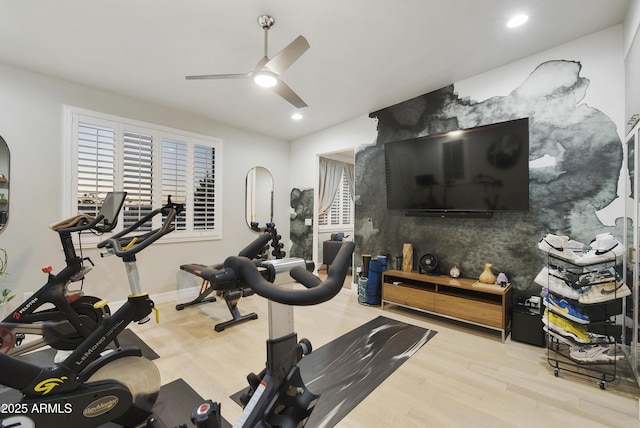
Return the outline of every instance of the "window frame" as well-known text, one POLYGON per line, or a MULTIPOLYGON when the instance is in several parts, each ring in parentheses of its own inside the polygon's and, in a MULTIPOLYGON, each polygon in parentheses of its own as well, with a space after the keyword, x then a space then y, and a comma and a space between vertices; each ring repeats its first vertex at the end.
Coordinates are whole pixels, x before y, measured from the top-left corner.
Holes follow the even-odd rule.
POLYGON ((343 223, 342 221, 345 215, 344 208, 344 200, 345 198, 344 193, 345 189, 349 192, 349 185, 347 180, 346 171, 343 170, 339 188, 330 207, 324 215, 318 217, 318 228, 319 232, 336 231, 346 231, 354 229, 354 211, 355 205, 353 199, 350 195, 347 195, 349 201, 350 219, 350 223, 343 223), (340 220, 340 224, 321 224, 321 217, 326 215, 330 222, 332 212, 337 209, 337 215, 340 220), (338 207, 334 206, 338 202, 338 207))
MULTIPOLYGON (((159 208, 163 204, 162 175, 163 151, 164 140, 185 142, 187 146, 187 165, 185 173, 187 180, 187 190, 185 198, 186 207, 185 211, 187 230, 176 230, 162 238, 160 242, 182 242, 202 240, 222 240, 222 212, 223 208, 222 193, 222 151, 223 147, 222 139, 123 117, 72 106, 64 105, 62 152, 63 156, 62 193, 62 218, 67 218, 78 214, 78 139, 77 126, 79 121, 86 118, 88 123, 104 126, 113 127, 116 140, 114 158, 115 169, 113 190, 118 191, 123 190, 124 183, 123 168, 122 139, 125 131, 152 132, 154 149, 153 158, 155 165, 152 173, 154 186, 152 200, 153 209, 159 208), (213 168, 215 185, 213 190, 214 208, 213 221, 214 229, 196 229, 194 223, 194 194, 197 190, 193 178, 195 147, 198 146, 213 149, 213 168)), ((82 238, 84 243, 96 243, 106 238, 89 235, 82 238)), ((123 212, 121 212, 114 233, 123 229, 123 212)), ((153 218, 152 229, 161 226, 161 215, 153 218)))

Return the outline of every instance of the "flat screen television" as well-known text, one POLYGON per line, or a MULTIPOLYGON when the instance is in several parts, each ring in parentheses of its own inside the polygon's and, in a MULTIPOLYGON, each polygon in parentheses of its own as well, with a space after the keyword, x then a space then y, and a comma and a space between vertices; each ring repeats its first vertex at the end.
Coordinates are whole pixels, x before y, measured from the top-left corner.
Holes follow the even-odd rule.
POLYGON ((529 207, 529 134, 528 117, 473 128, 385 143, 385 161, 387 208, 405 210, 408 215, 437 214, 492 213, 498 211, 528 211, 529 207))

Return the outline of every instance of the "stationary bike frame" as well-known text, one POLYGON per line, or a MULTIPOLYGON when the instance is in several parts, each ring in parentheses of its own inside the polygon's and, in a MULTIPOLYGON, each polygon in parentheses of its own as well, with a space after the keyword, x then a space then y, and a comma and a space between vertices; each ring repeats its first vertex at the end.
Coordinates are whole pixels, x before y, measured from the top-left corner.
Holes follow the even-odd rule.
MULTIPOLYGON (((139 322, 147 318, 155 306, 146 292, 128 295, 127 300, 114 314, 107 316, 97 327, 63 362, 50 367, 42 367, 5 354, 0 354, 0 384, 19 390, 24 398, 18 403, 6 403, 6 412, 16 416, 25 415, 39 428, 44 426, 79 428, 97 427, 109 422, 132 426, 142 423, 151 415, 131 407, 132 392, 116 379, 88 382, 92 375, 109 364, 126 357, 143 357, 139 348, 120 348, 104 355, 100 353, 133 321, 139 322), (43 408, 60 410, 42 413, 29 410, 43 408), (70 407, 70 412, 65 411, 66 406, 70 407)), ((183 209, 183 205, 174 205, 170 201, 167 205, 148 214, 137 224, 98 244, 98 248, 106 248, 123 259, 135 258, 135 254, 175 229, 171 223, 183 209), (161 228, 132 238, 124 236, 159 213, 167 216, 161 228)))
MULTIPOLYGON (((84 216, 71 226, 57 229, 64 253, 66 266, 56 275, 44 269, 48 275, 46 283, 10 314, 0 324, 0 351, 12 355, 20 355, 47 345, 60 349, 70 350, 90 335, 95 328, 102 320, 102 312, 93 308, 94 304, 100 300, 96 297, 84 296, 81 290, 69 293, 68 287, 71 282, 83 280, 85 275, 92 268, 83 266, 86 259, 93 265, 90 259, 79 257, 76 253, 71 233, 91 230, 95 233, 103 233, 114 229, 126 192, 118 192, 118 196, 108 195, 104 203, 113 209, 107 220, 104 214, 100 214, 90 222, 84 216), (18 346, 26 335, 38 335, 43 337, 18 346), (54 308, 38 310, 46 305, 53 305, 54 308)), ((109 311, 108 307, 104 310, 109 311)))
MULTIPOLYGON (((311 345, 305 338, 299 342, 293 328, 293 315, 291 306, 301 306, 314 305, 330 300, 340 291, 350 265, 355 243, 345 241, 338 253, 326 280, 322 281, 308 270, 308 266, 300 265, 299 260, 290 259, 276 260, 258 266, 246 257, 229 257, 225 261, 222 269, 203 270, 202 275, 215 285, 236 281, 239 287, 249 286, 255 293, 269 299, 269 338, 267 342, 267 367, 258 375, 250 375, 250 394, 241 416, 233 428, 301 427, 306 423, 320 396, 309 391, 304 384, 297 364, 303 356, 311 352, 311 345), (275 275, 279 272, 288 270, 294 279, 307 288, 297 289, 275 283, 275 275)), ((199 428, 221 428, 220 405, 209 400, 193 411, 191 420, 199 428)))

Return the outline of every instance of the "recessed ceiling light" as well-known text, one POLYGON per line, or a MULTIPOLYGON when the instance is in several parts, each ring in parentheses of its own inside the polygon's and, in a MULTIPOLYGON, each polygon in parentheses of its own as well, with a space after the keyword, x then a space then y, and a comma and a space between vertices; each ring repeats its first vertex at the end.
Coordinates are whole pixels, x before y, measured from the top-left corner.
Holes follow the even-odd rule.
POLYGON ((509 28, 514 28, 519 26, 523 24, 528 21, 528 16, 524 14, 518 14, 513 17, 508 21, 507 26, 509 28))
POLYGON ((295 112, 297 113, 295 113, 290 117, 294 120, 299 120, 303 118, 302 114, 295 112))

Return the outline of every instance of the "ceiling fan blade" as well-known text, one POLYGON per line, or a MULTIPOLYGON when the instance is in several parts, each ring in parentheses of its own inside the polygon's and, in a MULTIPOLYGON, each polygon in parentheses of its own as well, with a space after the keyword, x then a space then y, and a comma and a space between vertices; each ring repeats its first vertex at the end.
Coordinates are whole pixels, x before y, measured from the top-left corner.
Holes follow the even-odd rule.
POLYGON ((186 76, 185 79, 189 80, 212 79, 239 79, 246 78, 250 77, 252 73, 247 73, 243 74, 224 74, 202 75, 198 75, 186 76))
POLYGON ((310 46, 307 40, 303 36, 299 36, 267 62, 265 66, 278 74, 281 74, 289 68, 310 46))
POLYGON ((287 101, 293 105, 298 108, 302 108, 307 107, 307 104, 287 85, 280 79, 277 84, 272 88, 275 92, 287 101))

